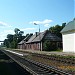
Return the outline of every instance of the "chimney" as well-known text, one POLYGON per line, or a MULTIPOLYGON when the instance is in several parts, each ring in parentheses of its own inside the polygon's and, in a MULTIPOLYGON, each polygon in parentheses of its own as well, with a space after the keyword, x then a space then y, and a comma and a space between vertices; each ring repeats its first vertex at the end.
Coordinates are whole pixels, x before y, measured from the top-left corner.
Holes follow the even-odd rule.
POLYGON ((35 32, 36 38, 39 34, 39 32, 35 32))

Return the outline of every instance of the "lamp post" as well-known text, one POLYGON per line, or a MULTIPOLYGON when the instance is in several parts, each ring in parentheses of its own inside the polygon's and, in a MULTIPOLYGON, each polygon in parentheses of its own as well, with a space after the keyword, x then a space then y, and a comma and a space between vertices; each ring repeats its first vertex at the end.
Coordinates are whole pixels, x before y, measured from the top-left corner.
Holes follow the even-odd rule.
POLYGON ((35 25, 39 25, 39 42, 40 40, 39 44, 40 52, 41 50, 41 41, 40 30, 40 25, 36 23, 33 24, 35 25))

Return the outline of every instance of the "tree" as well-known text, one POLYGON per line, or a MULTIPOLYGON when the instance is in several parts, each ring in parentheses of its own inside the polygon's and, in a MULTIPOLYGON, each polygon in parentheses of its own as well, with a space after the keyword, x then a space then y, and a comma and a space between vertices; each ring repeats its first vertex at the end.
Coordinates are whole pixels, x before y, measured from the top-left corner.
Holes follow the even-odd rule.
POLYGON ((20 30, 21 29, 15 28, 14 31, 16 35, 18 35, 20 30))
POLYGON ((15 33, 13 38, 13 42, 12 43, 14 44, 14 48, 17 48, 17 44, 26 37, 22 36, 24 33, 23 31, 20 31, 20 29, 16 28, 14 30, 15 33))
POLYGON ((14 34, 15 38, 19 39, 23 37, 21 36, 25 33, 23 31, 19 31, 21 30, 17 28, 14 29, 15 35, 14 34))
POLYGON ((10 34, 7 35, 7 39, 4 40, 4 45, 8 48, 17 48, 17 44, 26 37, 22 35, 25 33, 23 31, 19 31, 21 30, 17 28, 14 29, 15 34, 14 35, 10 34))
POLYGON ((7 37, 10 43, 13 41, 13 35, 12 34, 8 34, 7 37))
POLYGON ((9 43, 8 39, 5 39, 4 42, 4 47, 5 45, 8 49, 9 47, 9 43))
POLYGON ((62 27, 63 29, 66 25, 66 23, 62 23, 61 29, 62 27))
POLYGON ((54 34, 55 34, 59 37, 62 38, 62 34, 59 32, 65 27, 66 23, 62 23, 62 26, 58 25, 56 25, 52 27, 49 28, 49 31, 54 34))
POLYGON ((19 32, 19 36, 21 36, 25 33, 22 31, 21 31, 19 32))

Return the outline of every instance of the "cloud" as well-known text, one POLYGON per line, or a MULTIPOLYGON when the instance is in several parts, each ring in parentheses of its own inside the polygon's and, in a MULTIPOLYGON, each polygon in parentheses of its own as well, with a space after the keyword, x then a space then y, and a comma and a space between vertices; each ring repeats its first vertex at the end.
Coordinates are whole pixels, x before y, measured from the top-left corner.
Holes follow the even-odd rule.
POLYGON ((53 21, 51 20, 46 19, 42 21, 33 21, 28 23, 33 24, 35 23, 38 24, 48 24, 53 21))
POLYGON ((47 20, 42 21, 43 24, 47 24, 53 21, 51 20, 45 19, 47 20))
POLYGON ((49 25, 50 22, 51 24, 52 20, 46 19, 42 21, 33 21, 28 23, 33 24, 35 23, 36 24, 44 25, 46 27, 50 26, 49 25))
POLYGON ((0 21, 0 27, 11 27, 11 26, 4 22, 0 21))

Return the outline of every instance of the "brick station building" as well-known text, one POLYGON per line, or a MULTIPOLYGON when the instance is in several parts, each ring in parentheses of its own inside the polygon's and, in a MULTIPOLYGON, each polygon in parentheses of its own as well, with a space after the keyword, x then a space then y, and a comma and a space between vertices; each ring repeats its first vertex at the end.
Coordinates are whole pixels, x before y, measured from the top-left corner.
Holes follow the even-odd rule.
POLYGON ((23 49, 32 50, 41 50, 42 52, 43 48, 44 45, 43 45, 46 40, 47 40, 55 44, 57 44, 55 45, 59 48, 61 48, 61 44, 62 42, 61 38, 60 38, 46 30, 47 31, 41 32, 42 33, 37 32, 33 35, 26 41, 22 40, 18 45, 19 45, 18 49, 19 47, 21 50, 22 46, 24 46, 23 49))

